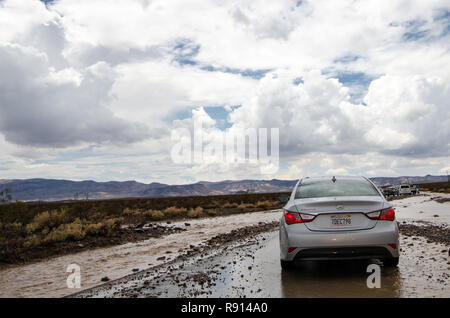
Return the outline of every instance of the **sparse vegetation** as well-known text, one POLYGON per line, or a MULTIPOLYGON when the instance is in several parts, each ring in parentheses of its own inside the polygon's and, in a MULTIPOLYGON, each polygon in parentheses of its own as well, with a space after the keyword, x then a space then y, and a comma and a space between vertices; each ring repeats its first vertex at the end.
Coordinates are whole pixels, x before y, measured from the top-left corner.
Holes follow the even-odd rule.
POLYGON ((203 212, 203 208, 201 207, 197 207, 195 208, 191 208, 189 211, 187 216, 190 218, 198 218, 203 212))
POLYGON ((255 205, 251 203, 242 203, 240 204, 236 207, 242 211, 246 210, 247 209, 251 209, 255 208, 255 205))
POLYGON ((158 210, 149 210, 151 211, 147 211, 153 220, 159 220, 163 219, 165 215, 164 214, 164 213, 158 210))
POLYGON ((234 208, 238 207, 239 204, 235 202, 226 202, 221 206, 224 208, 234 208))
POLYGON ((185 208, 178 208, 174 206, 170 206, 172 207, 169 207, 164 210, 164 214, 168 216, 177 216, 181 215, 187 211, 187 209, 185 208))
POLYGON ((450 193, 450 182, 439 182, 435 183, 428 183, 420 184, 420 191, 427 191, 445 193, 450 193))
MULTIPOLYGON (((248 194, 196 197, 185 197, 115 200, 92 201, 80 200, 73 202, 42 202, 36 203, 12 202, 11 191, 0 193, 2 200, 0 207, 0 265, 21 262, 52 255, 69 252, 82 246, 95 247, 122 243, 136 238, 136 232, 132 229, 145 223, 189 218, 212 217, 237 213, 281 208, 282 204, 277 199, 285 193, 269 194, 248 194)), ((138 237, 145 240, 145 233, 138 237)))

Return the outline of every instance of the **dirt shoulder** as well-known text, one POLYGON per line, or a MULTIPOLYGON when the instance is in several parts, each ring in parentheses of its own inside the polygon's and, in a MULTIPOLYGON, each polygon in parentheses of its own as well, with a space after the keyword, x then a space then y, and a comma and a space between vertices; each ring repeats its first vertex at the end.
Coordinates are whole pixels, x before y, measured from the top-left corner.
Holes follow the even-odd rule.
POLYGON ((281 216, 280 210, 260 212, 243 213, 221 217, 201 218, 187 221, 165 222, 164 226, 173 229, 182 228, 182 231, 175 231, 169 234, 129 243, 102 248, 95 248, 55 257, 22 265, 8 266, 0 271, 0 297, 59 297, 71 294, 75 291, 67 288, 66 282, 68 275, 65 269, 71 264, 76 264, 80 266, 83 289, 93 287, 103 283, 108 280, 112 281, 149 268, 154 268, 164 264, 169 264, 175 259, 181 260, 180 255, 187 261, 213 250, 213 246, 227 245, 226 241, 235 242, 235 238, 252 236, 261 231, 276 228, 281 216))
MULTIPOLYGON (((403 224, 399 224, 399 229, 401 234, 408 237, 417 237, 419 236, 425 238, 427 241, 427 243, 438 243, 443 244, 450 247, 450 228, 446 227, 428 224, 422 226, 413 224, 408 224, 405 220, 403 224)), ((450 256, 450 250, 449 253, 450 256)))
POLYGON ((23 264, 48 258, 98 248, 114 246, 127 243, 132 243, 175 233, 185 229, 168 226, 174 222, 187 222, 191 220, 215 218, 251 212, 266 211, 280 208, 282 204, 278 200, 281 194, 256 194, 175 198, 122 200, 74 202, 70 203, 52 203, 34 204, 16 203, 0 206, 0 268, 16 264, 23 264))
POLYGON ((38 246, 31 248, 18 247, 14 249, 10 249, 2 251, 2 260, 0 263, 0 269, 13 265, 30 263, 56 256, 61 256, 99 248, 103 248, 128 243, 133 243, 153 238, 157 238, 187 230, 179 227, 173 227, 157 224, 150 224, 146 227, 128 227, 117 229, 112 236, 88 236, 76 241, 70 240, 55 242, 38 246))

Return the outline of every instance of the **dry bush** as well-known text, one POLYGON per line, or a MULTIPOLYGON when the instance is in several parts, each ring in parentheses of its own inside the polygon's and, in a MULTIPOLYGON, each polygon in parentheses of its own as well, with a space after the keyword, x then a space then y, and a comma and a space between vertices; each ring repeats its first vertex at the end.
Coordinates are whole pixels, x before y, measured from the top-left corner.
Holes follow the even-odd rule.
POLYGON ((23 244, 23 247, 27 248, 37 246, 42 244, 42 241, 39 235, 34 234, 32 235, 27 237, 23 244))
POLYGON ((141 214, 146 217, 151 217, 154 211, 157 211, 155 210, 150 209, 145 211, 141 214))
POLYGON ((60 225, 56 228, 55 228, 45 237, 44 242, 46 243, 64 241, 68 239, 71 240, 81 240, 86 236, 86 232, 80 219, 78 217, 74 222, 60 225))
POLYGON ((124 209, 123 212, 124 215, 136 215, 140 213, 139 210, 133 209, 131 209, 127 207, 127 208, 124 209))
POLYGON ((240 204, 236 207, 242 210, 249 208, 255 208, 255 205, 250 203, 242 203, 240 204))
POLYGON ((87 235, 98 235, 102 233, 104 227, 104 223, 102 222, 98 223, 92 223, 85 225, 85 231, 87 235))
POLYGON ((265 200, 263 201, 257 201, 256 206, 259 208, 267 208, 277 205, 278 203, 277 201, 273 201, 265 200))
POLYGON ((165 216, 164 212, 163 212, 159 210, 155 210, 149 209, 151 210, 144 211, 143 214, 145 217, 149 217, 154 220, 161 220, 165 216))
POLYGON ((208 211, 207 209, 207 214, 210 216, 215 216, 217 213, 216 209, 209 209, 208 211))
POLYGON ((63 223, 67 220, 67 216, 66 209, 61 209, 60 211, 56 210, 49 211, 45 211, 39 214, 34 217, 32 222, 26 225, 26 230, 28 233, 32 233, 42 229, 46 227, 50 229, 58 226, 63 223))
POLYGON ((172 206, 170 207, 169 207, 164 210, 164 214, 170 216, 176 216, 181 215, 181 214, 186 212, 188 210, 185 208, 177 208, 176 206, 172 206))
POLYGON ((103 230, 107 233, 104 233, 108 236, 111 236, 115 231, 119 229, 124 220, 122 217, 117 217, 119 218, 115 218, 109 219, 102 223, 103 225, 103 230))
POLYGON ((7 223, 3 226, 5 231, 7 232, 14 233, 21 232, 22 228, 22 223, 16 222, 12 223, 7 223))
POLYGON ((221 208, 234 208, 238 207, 238 204, 234 202, 227 202, 221 206, 223 207, 221 208))
POLYGON ((124 220, 122 216, 117 218, 113 218, 97 223, 91 223, 83 224, 83 231, 84 231, 86 235, 91 235, 95 236, 98 235, 102 235, 111 236, 115 231, 119 229, 124 220))
POLYGON ((159 220, 163 219, 165 215, 164 212, 157 210, 150 210, 147 212, 150 212, 150 215, 153 220, 159 220))
POLYGON ((197 207, 194 209, 191 208, 188 213, 188 217, 192 218, 196 218, 200 216, 202 214, 203 210, 203 208, 201 207, 197 207))

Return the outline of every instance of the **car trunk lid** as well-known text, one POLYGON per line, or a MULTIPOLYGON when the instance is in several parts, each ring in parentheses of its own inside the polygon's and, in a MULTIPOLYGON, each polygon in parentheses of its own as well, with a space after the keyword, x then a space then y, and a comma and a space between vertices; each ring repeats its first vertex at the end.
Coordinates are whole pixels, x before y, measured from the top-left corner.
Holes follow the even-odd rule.
POLYGON ((294 201, 297 212, 311 214, 316 216, 313 221, 304 224, 310 231, 338 231, 359 230, 372 229, 376 224, 378 220, 372 220, 366 217, 365 213, 383 209, 384 207, 384 200, 378 196, 361 196, 359 197, 350 196, 346 197, 313 198, 301 199, 297 199, 294 201))

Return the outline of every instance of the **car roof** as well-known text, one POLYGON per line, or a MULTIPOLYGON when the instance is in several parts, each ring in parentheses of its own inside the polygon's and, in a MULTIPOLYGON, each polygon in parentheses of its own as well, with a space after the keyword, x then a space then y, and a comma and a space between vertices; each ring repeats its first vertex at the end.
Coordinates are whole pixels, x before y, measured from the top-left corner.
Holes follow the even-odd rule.
POLYGON ((321 177, 305 177, 301 178, 301 181, 323 181, 332 180, 333 177, 337 180, 367 180, 367 179, 361 176, 319 176, 321 177))

